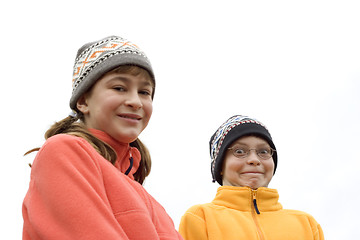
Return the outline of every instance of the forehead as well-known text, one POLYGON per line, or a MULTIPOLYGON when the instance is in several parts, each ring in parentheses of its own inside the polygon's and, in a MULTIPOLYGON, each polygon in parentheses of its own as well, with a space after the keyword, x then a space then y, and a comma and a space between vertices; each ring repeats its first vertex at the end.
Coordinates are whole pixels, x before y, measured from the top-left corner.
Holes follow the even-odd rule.
POLYGON ((244 136, 239 138, 232 143, 231 146, 238 144, 245 145, 269 145, 267 141, 261 137, 259 136, 251 135, 249 136, 244 136))
POLYGON ((151 83, 152 86, 155 86, 155 82, 147 70, 137 66, 129 65, 124 65, 122 66, 118 66, 120 67, 116 68, 109 72, 108 73, 128 74, 134 76, 138 76, 146 81, 151 83))
POLYGON ((140 74, 135 75, 130 73, 114 72, 108 72, 108 73, 104 75, 101 79, 98 80, 98 82, 102 82, 102 84, 114 84, 120 81, 121 82, 128 84, 138 84, 142 86, 149 86, 154 87, 153 82, 150 77, 151 76, 140 74))

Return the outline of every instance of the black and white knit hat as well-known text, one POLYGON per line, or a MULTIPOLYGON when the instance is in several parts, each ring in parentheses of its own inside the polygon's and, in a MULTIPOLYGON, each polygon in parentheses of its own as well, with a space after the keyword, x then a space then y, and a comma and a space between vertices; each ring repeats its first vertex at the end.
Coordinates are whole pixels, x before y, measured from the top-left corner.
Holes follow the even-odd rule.
MULTIPOLYGON (((221 174, 223 163, 224 157, 226 150, 233 142, 241 137, 249 135, 253 135, 258 136, 262 138, 267 141, 271 148, 276 149, 271 136, 265 125, 255 119, 251 118, 247 116, 239 115, 235 115, 230 118, 220 126, 217 130, 212 136, 209 143, 210 145, 211 167, 213 182, 217 181, 222 186, 222 178, 221 174)), ((274 174, 277 166, 277 152, 275 151, 273 155, 274 166, 274 174)))
POLYGON ((70 108, 76 111, 76 104, 78 100, 86 91, 90 89, 101 76, 121 65, 133 65, 138 66, 147 70, 154 81, 155 85, 155 79, 151 64, 145 53, 140 50, 139 47, 124 38, 116 36, 111 36, 103 39, 85 44, 78 50, 73 71, 73 90, 70 102, 70 108))

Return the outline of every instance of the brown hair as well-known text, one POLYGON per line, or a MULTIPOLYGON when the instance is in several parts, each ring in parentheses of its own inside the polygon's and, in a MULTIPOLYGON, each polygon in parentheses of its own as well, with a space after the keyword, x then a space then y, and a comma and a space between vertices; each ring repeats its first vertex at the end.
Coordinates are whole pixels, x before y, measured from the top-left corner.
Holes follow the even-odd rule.
MULTIPOLYGON (((114 165, 117 159, 117 155, 114 149, 109 145, 96 137, 89 132, 86 127, 83 120, 84 120, 83 114, 79 111, 77 111, 77 116, 75 117, 69 116, 59 121, 54 123, 46 132, 44 137, 47 139, 57 134, 67 134, 83 138, 91 144, 99 154, 109 161, 114 165)), ((144 145, 138 137, 135 141, 130 143, 130 146, 135 147, 140 151, 141 157, 140 165, 134 175, 134 179, 141 184, 144 182, 145 178, 149 175, 151 168, 151 157, 149 151, 145 145, 144 145)), ((141 68, 134 66, 124 65, 112 70, 113 71, 124 73, 127 73, 135 76, 139 75, 148 76, 151 80, 153 84, 155 79, 152 79, 147 71, 141 68)), ((39 148, 35 148, 25 153, 25 155, 35 151, 39 151, 39 148)))

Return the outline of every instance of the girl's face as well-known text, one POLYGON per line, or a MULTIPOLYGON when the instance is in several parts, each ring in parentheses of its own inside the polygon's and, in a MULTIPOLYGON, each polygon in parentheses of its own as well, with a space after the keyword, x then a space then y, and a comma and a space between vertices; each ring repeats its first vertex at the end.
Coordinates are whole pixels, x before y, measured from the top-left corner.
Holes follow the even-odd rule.
POLYGON ((95 83, 93 87, 78 100, 77 105, 78 110, 84 114, 84 119, 85 125, 89 128, 97 129, 105 132, 120 142, 127 143, 135 141, 140 133, 145 129, 150 119, 152 112, 152 100, 153 84, 148 75, 140 74, 135 76, 127 73, 120 73, 113 71, 107 73, 95 83))
MULTIPOLYGON (((225 155, 224 163, 223 168, 223 186, 232 186, 249 187, 253 189, 256 189, 260 187, 267 187, 269 183, 272 178, 274 170, 274 165, 273 158, 265 159, 260 158, 257 154, 255 150, 251 150, 247 156, 243 158, 239 158, 233 155, 233 150, 228 149, 225 155)), ((261 138, 254 136, 245 136, 235 141, 229 148, 243 149, 247 150, 252 149, 257 149, 257 150, 270 148, 269 144, 261 138)))

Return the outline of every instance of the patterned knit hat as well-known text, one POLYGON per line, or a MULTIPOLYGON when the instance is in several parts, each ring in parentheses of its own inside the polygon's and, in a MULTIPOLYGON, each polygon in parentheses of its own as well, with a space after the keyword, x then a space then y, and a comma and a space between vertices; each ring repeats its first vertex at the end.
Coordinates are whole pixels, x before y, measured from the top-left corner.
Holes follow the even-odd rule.
POLYGON ((106 73, 122 65, 133 65, 138 66, 147 70, 154 81, 155 86, 155 80, 153 71, 149 60, 146 56, 136 45, 121 37, 115 36, 111 36, 97 41, 88 43, 84 45, 78 50, 75 62, 73 74, 73 90, 70 102, 70 108, 76 111, 76 104, 79 98, 94 85, 95 82, 106 73))
MULTIPOLYGON (((239 115, 235 115, 222 124, 212 136, 210 141, 211 170, 213 178, 213 182, 217 181, 222 186, 222 178, 221 174, 223 163, 225 153, 227 148, 236 140, 244 136, 251 135, 259 136, 260 137, 267 141, 271 148, 276 149, 270 134, 265 125, 255 119, 245 116, 239 115)), ((277 166, 277 152, 275 151, 273 155, 274 167, 274 174, 277 166)))

